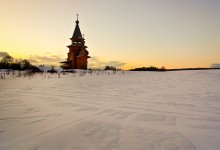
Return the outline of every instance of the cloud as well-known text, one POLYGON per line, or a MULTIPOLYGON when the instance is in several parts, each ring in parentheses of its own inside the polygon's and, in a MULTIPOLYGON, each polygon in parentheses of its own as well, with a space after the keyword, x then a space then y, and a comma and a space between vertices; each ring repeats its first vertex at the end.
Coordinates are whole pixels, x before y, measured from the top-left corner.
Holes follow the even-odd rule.
POLYGON ((30 62, 35 64, 40 62, 38 62, 38 61, 33 59, 29 59, 30 62))
POLYGON ((216 63, 214 64, 213 64, 209 67, 214 68, 220 68, 220 64, 216 63))
POLYGON ((64 60, 63 58, 62 58, 58 55, 40 56, 42 55, 31 55, 29 58, 30 62, 34 64, 49 64, 58 65, 59 63, 60 62, 64 60))
MULTIPOLYGON (((59 55, 53 55, 50 53, 45 53, 46 56, 40 55, 31 55, 27 58, 32 64, 37 65, 43 65, 41 64, 48 65, 53 65, 58 66, 60 62, 65 60, 65 58, 64 58, 59 55)), ((116 60, 110 61, 102 61, 99 57, 95 57, 95 56, 88 60, 88 64, 89 68, 103 69, 107 66, 113 66, 117 68, 119 68, 123 67, 126 63, 119 61, 114 61, 116 60)), ((0 52, 0 58, 9 55, 7 52, 0 52)))
POLYGON ((121 67, 125 65, 127 63, 125 63, 118 61, 109 61, 108 63, 110 66, 121 67))
MULTIPOLYGON (((44 55, 46 56, 40 55, 30 55, 30 56, 26 58, 22 58, 22 59, 26 59, 30 61, 32 64, 37 65, 43 64, 46 65, 50 65, 48 66, 53 65, 58 66, 59 64, 59 62, 66 60, 59 55, 55 55, 48 52, 47 51, 44 55)), ((0 52, 0 58, 2 58, 8 55, 10 55, 6 52, 0 52)), ((13 58, 16 60, 22 60, 19 58, 20 59, 16 58, 13 58)))
POLYGON ((4 57, 8 55, 10 55, 6 52, 0 52, 0 57, 4 57))
POLYGON ((124 63, 120 61, 102 61, 97 57, 93 57, 89 59, 89 68, 95 68, 102 69, 106 67, 104 66, 113 66, 117 68, 119 68, 123 67, 126 63, 124 63))

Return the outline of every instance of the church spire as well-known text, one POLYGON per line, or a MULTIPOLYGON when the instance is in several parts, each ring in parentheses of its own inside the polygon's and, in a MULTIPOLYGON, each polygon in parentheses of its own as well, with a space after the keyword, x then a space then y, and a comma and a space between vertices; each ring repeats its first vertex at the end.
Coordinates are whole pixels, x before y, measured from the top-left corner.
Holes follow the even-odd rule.
POLYGON ((73 34, 72 38, 82 38, 82 36, 79 26, 78 15, 77 13, 77 17, 75 29, 73 34))
POLYGON ((77 16, 76 24, 79 24, 78 17, 80 15, 76 14, 77 16))

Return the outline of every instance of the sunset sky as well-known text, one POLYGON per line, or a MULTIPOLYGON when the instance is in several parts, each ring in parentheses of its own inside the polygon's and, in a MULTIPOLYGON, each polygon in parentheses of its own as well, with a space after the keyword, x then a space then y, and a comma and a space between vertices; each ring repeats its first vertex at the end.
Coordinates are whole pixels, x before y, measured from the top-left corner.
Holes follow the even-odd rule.
POLYGON ((0 16, 1 20, 0 29, 0 54, 6 52, 16 58, 27 58, 38 64, 52 64, 59 65, 58 62, 66 59, 68 50, 67 46, 72 42, 68 39, 72 36, 75 26, 76 14, 79 13, 79 18, 81 31, 85 36, 86 44, 91 57, 93 57, 89 62, 90 67, 103 67, 103 65, 114 65, 126 69, 145 66, 152 66, 171 68, 196 67, 209 67, 213 64, 220 64, 220 0, 0 0, 0 16))

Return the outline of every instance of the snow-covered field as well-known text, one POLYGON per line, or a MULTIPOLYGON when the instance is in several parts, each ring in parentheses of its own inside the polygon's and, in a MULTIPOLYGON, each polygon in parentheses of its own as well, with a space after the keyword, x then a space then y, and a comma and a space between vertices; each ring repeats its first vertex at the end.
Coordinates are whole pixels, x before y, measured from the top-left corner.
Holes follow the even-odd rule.
POLYGON ((65 75, 60 78, 56 75, 45 77, 39 75, 32 78, 27 77, 23 77, 0 79, 0 150, 108 150, 220 150, 220 70, 210 70, 208 71, 190 71, 168 72, 131 72, 111 74, 87 75, 81 76, 65 75))

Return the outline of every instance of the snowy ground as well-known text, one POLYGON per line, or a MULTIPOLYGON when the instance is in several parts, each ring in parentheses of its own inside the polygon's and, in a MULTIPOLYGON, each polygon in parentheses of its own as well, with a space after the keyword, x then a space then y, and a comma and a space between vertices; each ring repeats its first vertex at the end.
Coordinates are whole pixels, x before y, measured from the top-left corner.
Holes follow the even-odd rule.
POLYGON ((190 71, 168 72, 131 72, 123 74, 119 73, 110 75, 106 74, 78 76, 67 75, 60 78, 56 76, 48 77, 36 76, 33 78, 23 77, 0 79, 0 149, 3 150, 103 150, 220 150, 220 70, 210 70, 208 71, 190 71))

